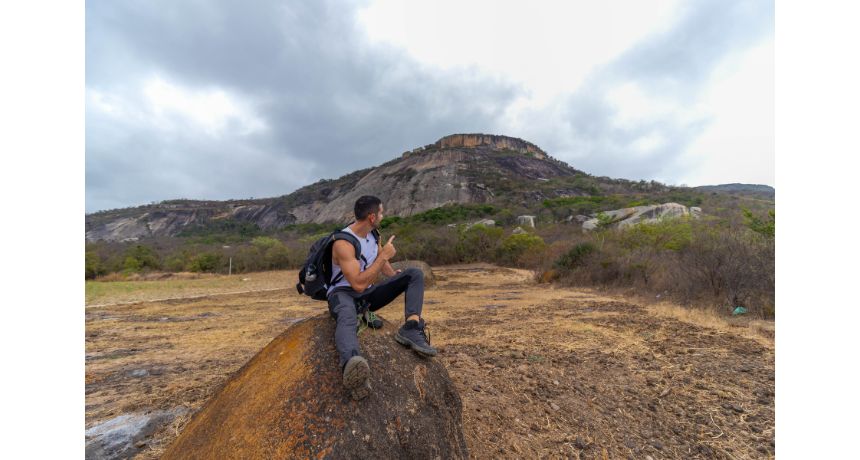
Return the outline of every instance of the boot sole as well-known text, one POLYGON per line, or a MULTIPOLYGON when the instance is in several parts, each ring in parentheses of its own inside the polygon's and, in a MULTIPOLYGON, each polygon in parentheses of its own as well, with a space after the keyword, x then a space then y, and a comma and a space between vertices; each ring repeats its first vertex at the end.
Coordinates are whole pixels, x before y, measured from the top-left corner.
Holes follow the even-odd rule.
POLYGON ((368 362, 362 357, 358 356, 350 359, 346 365, 343 376, 343 384, 346 389, 349 390, 353 399, 358 400, 362 399, 370 394, 369 378, 370 372, 368 362))
POLYGON ((433 357, 438 353, 434 350, 429 350, 419 346, 408 339, 400 335, 398 331, 395 334, 395 340, 402 345, 410 348, 418 354, 423 357, 433 357))

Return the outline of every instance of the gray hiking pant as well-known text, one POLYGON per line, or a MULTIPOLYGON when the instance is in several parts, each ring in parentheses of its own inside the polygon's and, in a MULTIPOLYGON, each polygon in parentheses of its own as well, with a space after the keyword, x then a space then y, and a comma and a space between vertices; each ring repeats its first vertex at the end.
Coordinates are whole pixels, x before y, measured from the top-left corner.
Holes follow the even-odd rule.
POLYGON ((416 268, 409 268, 377 285, 372 286, 360 294, 349 286, 340 286, 334 289, 328 296, 329 311, 336 321, 335 341, 339 356, 341 369, 351 357, 359 354, 359 343, 357 335, 358 321, 357 301, 363 301, 368 304, 369 311, 375 311, 390 303, 405 291, 405 314, 404 319, 412 315, 421 315, 423 303, 424 289, 423 272, 416 268))

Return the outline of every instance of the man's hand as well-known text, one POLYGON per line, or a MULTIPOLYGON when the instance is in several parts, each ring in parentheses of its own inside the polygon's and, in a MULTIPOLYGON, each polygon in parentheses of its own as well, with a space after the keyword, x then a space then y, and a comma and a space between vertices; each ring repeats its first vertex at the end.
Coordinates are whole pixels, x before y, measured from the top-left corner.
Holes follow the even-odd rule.
POLYGON ((378 253, 378 256, 387 261, 394 257, 396 254, 396 250, 392 242, 396 235, 392 235, 384 246, 380 245, 378 253))

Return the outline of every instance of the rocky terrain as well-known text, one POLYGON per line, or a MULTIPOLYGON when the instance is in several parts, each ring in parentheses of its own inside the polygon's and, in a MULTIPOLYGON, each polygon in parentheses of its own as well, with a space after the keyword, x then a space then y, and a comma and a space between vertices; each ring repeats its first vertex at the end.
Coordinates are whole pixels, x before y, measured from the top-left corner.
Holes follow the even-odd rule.
MULTIPOLYGON (((709 459, 774 458, 774 355, 772 323, 743 319, 727 321, 715 317, 699 316, 673 306, 589 290, 534 284, 531 272, 480 264, 434 267, 436 286, 425 292, 425 313, 433 344, 441 350, 435 361, 446 369, 462 401, 462 431, 471 458, 660 458, 709 459)), ((189 420, 256 354, 297 320, 325 313, 326 305, 298 295, 292 287, 296 272, 282 271, 227 277, 209 277, 173 284, 168 280, 139 282, 97 291, 88 286, 86 317, 86 424, 88 441, 94 450, 102 440, 140 459, 158 458, 189 425, 189 420)), ((379 312, 393 322, 402 316, 402 296, 379 312)), ((389 359, 384 353, 372 355, 371 370, 382 376, 389 359)), ((360 337, 363 344, 384 338, 384 331, 364 331, 360 337)), ((386 429, 366 434, 375 442, 386 442, 386 429)))
POLYGON ((582 229, 585 231, 595 230, 601 225, 600 218, 606 219, 606 225, 611 228, 626 228, 641 223, 652 223, 657 222, 663 219, 669 219, 689 216, 696 218, 700 217, 702 212, 701 208, 697 207, 688 208, 677 203, 667 203, 658 205, 639 206, 615 210, 606 211, 587 219, 582 222, 582 229))

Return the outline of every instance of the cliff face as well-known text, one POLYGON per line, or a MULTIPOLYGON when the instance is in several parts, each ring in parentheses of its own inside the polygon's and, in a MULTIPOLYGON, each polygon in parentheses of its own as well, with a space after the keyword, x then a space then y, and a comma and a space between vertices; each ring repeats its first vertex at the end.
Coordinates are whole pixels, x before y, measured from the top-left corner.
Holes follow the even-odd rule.
POLYGON ((109 212, 86 216, 86 241, 104 240, 109 241, 135 241, 142 238, 169 236, 175 236, 181 232, 199 225, 213 224, 217 225, 221 222, 254 223, 263 230, 281 228, 297 221, 285 208, 283 202, 270 201, 259 203, 201 202, 194 201, 147 206, 134 209, 117 210, 124 215, 113 215, 109 212))
POLYGON ((479 134, 454 134, 442 138, 433 145, 441 149, 462 147, 469 148, 486 147, 497 150, 507 150, 514 151, 526 154, 533 154, 536 158, 543 159, 547 158, 547 154, 535 145, 521 139, 504 136, 479 134))
POLYGON ((382 198, 388 216, 407 216, 451 203, 488 203, 524 199, 533 181, 573 175, 578 172, 566 164, 550 157, 534 144, 513 137, 479 134, 456 134, 441 138, 436 143, 418 148, 380 166, 351 173, 336 180, 323 180, 279 198, 222 202, 208 201, 169 202, 132 209, 117 210, 88 215, 86 219, 86 237, 88 241, 103 240, 116 241, 163 236, 175 236, 184 230, 200 225, 216 225, 222 222, 255 224, 264 230, 278 229, 293 223, 349 222, 352 218, 354 203, 359 196, 370 194, 382 198))

